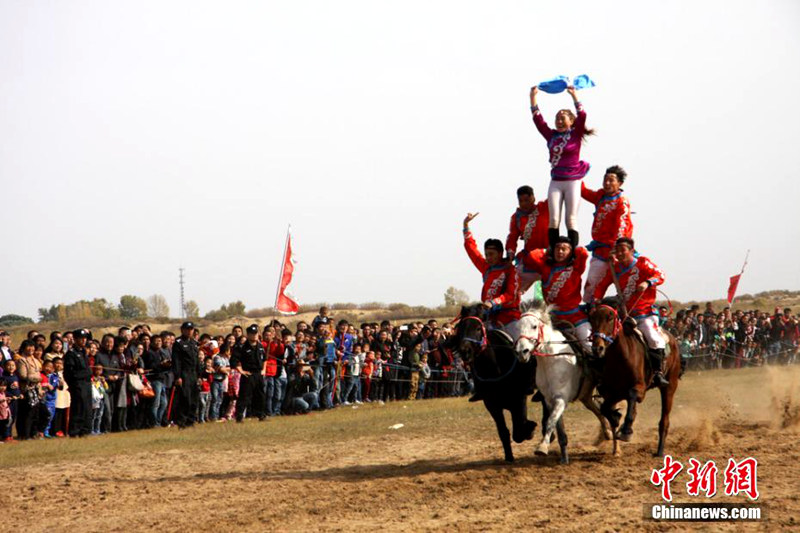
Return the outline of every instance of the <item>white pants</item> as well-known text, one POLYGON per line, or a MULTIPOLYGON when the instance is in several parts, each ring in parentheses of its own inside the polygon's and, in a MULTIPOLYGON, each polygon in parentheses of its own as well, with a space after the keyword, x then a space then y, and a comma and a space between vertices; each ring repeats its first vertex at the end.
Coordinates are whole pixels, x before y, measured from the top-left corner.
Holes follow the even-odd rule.
POLYGON ((590 323, 587 321, 575 327, 575 333, 578 339, 586 350, 590 353, 592 350, 592 346, 591 327, 590 323))
POLYGON ((517 269, 519 280, 520 291, 522 295, 523 294, 528 291, 533 284, 537 281, 541 279, 540 274, 533 272, 524 272, 522 263, 521 262, 517 265, 517 269))
POLYGON ((585 303, 589 303, 593 300, 594 292, 598 284, 603 278, 608 270, 609 264, 608 262, 592 257, 590 261, 584 289, 583 300, 585 303))
POLYGON ((562 209, 562 205, 566 205, 565 214, 565 221, 567 229, 577 230, 578 224, 577 216, 581 198, 581 178, 576 180, 562 181, 551 180, 548 191, 548 203, 550 215, 549 228, 559 228, 561 220, 562 209))
POLYGON ((649 348, 654 349, 663 349, 666 347, 666 343, 658 327, 658 319, 654 316, 649 316, 637 319, 637 327, 644 337, 649 348))

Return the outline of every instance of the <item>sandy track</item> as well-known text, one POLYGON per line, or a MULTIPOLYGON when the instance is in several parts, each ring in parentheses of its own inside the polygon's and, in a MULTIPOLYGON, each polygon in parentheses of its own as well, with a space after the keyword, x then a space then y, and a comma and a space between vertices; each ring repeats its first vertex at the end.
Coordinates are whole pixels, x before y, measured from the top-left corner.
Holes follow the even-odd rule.
MULTIPOLYGON (((496 530, 550 528, 573 530, 661 529, 680 526, 642 520, 643 504, 659 503, 659 491, 648 482, 650 471, 662 463, 653 456, 658 395, 651 396, 640 410, 633 442, 624 445, 622 458, 610 457, 608 444, 593 445, 598 426, 591 416, 575 403, 566 411, 572 464, 559 466, 556 444, 547 458, 532 456, 533 443, 514 446, 518 461, 512 465, 501 463, 502 451, 487 413, 462 399, 373 407, 357 412, 328 413, 245 424, 246 434, 229 436, 240 429, 219 424, 196 428, 175 437, 176 429, 153 432, 152 445, 136 442, 137 452, 71 460, 69 454, 45 466, 23 464, 5 469, 5 479, 19 479, 18 490, 6 491, 0 500, 11 524, 34 515, 33 530, 78 528, 83 531, 146 529, 245 530, 496 530), (338 417, 335 435, 316 433, 313 427, 325 428, 325 416, 338 417), (407 426, 397 432, 386 429, 392 417, 405 421, 407 426), (376 420, 370 432, 358 430, 370 416, 376 420), (293 438, 295 428, 309 424, 310 431, 293 438), (208 445, 196 446, 193 439, 210 436, 208 445), (215 433, 226 433, 215 445, 215 433)), ((800 467, 798 461, 798 368, 709 373, 689 376, 682 381, 667 451, 677 459, 715 459, 721 471, 730 455, 740 459, 751 454, 759 459, 760 502, 767 507, 768 520, 745 528, 796 529, 800 515, 800 467)), ((684 474, 672 485, 677 501, 703 501, 686 495, 684 474)), ((129 438, 124 435, 79 441, 101 447, 103 439, 129 438)), ((747 503, 746 497, 716 497, 713 501, 747 503)), ((720 524, 693 524, 698 528, 719 529, 720 524)), ((52 443, 27 443, 14 446, 46 446, 52 443)))

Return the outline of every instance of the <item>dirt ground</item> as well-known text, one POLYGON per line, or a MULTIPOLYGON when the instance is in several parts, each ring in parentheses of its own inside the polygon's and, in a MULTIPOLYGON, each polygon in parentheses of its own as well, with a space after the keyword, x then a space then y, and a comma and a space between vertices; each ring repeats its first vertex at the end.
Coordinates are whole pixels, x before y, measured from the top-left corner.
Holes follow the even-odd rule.
MULTIPOLYGON (((185 431, 168 429, 82 439, 0 445, 0 462, 6 483, 0 502, 11 529, 92 531, 151 530, 399 530, 557 530, 770 529, 800 529, 800 454, 796 443, 800 434, 800 367, 775 367, 694 373, 685 376, 678 390, 667 451, 686 465, 690 457, 717 461, 719 491, 727 457, 759 459, 758 484, 767 518, 760 523, 659 523, 643 519, 643 505, 660 503, 660 490, 649 483, 651 470, 663 464, 654 457, 659 397, 650 394, 639 411, 633 442, 623 444, 623 457, 610 456, 610 444, 595 445, 598 423, 581 405, 571 404, 565 414, 571 449, 571 465, 559 465, 557 444, 546 458, 533 456, 534 442, 515 445, 516 464, 505 464, 493 424, 481 404, 468 404, 465 398, 366 406, 244 424, 209 424, 185 431)), ((676 502, 703 502, 687 495, 685 469, 672 484, 676 502)), ((712 502, 748 503, 746 496, 717 497, 712 502)), ((539 417, 538 406, 530 414, 539 417)))

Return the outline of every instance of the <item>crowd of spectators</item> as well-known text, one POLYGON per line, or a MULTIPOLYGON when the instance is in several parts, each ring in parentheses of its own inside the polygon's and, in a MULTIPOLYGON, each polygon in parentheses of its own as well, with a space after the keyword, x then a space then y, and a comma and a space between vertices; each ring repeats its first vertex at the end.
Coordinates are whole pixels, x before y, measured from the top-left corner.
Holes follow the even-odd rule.
MULTIPOLYGON (((412 400, 465 395, 473 386, 458 354, 445 347, 446 337, 452 333, 450 325, 439 326, 436 320, 393 326, 390 322, 364 323, 358 327, 343 320, 335 322, 324 306, 311 324, 299 321, 293 332, 275 319, 263 327, 253 324, 245 328, 236 324, 228 334, 213 336, 192 328, 192 335, 197 343, 200 373, 196 383, 180 383, 171 354, 177 338, 172 331, 153 332, 147 324, 121 328, 115 333, 87 339, 86 352, 91 370, 91 435, 173 425, 181 387, 195 387, 199 398, 193 418, 198 423, 240 420, 242 415, 262 417, 304 413, 362 403, 412 400), (242 385, 241 352, 251 334, 255 334, 265 353, 256 405, 251 403, 247 413, 237 403, 242 385)), ((0 439, 6 443, 18 439, 63 437, 70 434, 70 389, 64 375, 64 358, 78 335, 90 334, 86 329, 73 332, 50 332, 49 337, 32 330, 15 352, 8 332, 0 332, 0 439)))
MULTIPOLYGON (((198 345, 198 382, 185 384, 178 380, 172 357, 177 335, 169 330, 155 334, 147 324, 119 328, 116 334, 107 333, 86 343, 91 387, 91 434, 175 425, 178 399, 174 391, 194 386, 199 400, 191 418, 198 423, 241 420, 243 415, 263 417, 305 413, 355 404, 459 396, 471 393, 473 384, 461 358, 445 343, 452 332, 450 324, 439 325, 436 320, 393 326, 390 322, 353 324, 334 320, 324 306, 311 324, 300 321, 292 331, 276 320, 264 325, 234 326, 228 334, 213 336, 193 328, 190 333, 198 345), (258 389, 245 410, 238 400, 244 382, 252 379, 243 377, 241 357, 249 335, 263 347, 263 366, 257 379, 258 389)), ((74 334, 85 335, 89 331, 51 332, 49 337, 31 330, 14 352, 10 335, 0 330, 0 442, 70 435, 71 392, 64 374, 65 356, 75 341, 74 334)), ((800 335, 799 322, 789 308, 772 313, 724 309, 717 313, 709 303, 703 311, 696 305, 671 315, 666 308, 660 308, 661 325, 677 337, 682 357, 689 369, 731 368, 767 364, 790 364, 796 362, 800 335)))
MULTIPOLYGON (((709 302, 702 311, 698 305, 677 312, 674 317, 662 319, 662 325, 677 337, 682 357, 690 369, 727 368, 768 364, 791 364, 796 362, 800 337, 800 323, 789 308, 775 308, 773 313, 739 309, 732 311, 728 306, 720 312, 715 311, 709 302)), ((667 309, 662 307, 659 312, 663 318, 667 316, 667 309)))

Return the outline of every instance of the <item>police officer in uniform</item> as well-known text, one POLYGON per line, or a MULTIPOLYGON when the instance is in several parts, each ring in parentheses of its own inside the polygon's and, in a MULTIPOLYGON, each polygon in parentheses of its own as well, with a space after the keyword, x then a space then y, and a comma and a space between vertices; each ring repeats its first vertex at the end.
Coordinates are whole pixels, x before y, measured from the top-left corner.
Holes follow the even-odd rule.
POLYGON ((258 333, 259 329, 257 324, 251 324, 246 331, 246 342, 236 346, 231 361, 231 367, 236 369, 241 374, 240 389, 236 412, 236 422, 242 422, 246 411, 250 414, 257 416, 260 420, 264 420, 266 401, 264 385, 264 367, 266 359, 266 353, 263 346, 258 339, 258 333))
POLYGON ((195 325, 191 322, 184 322, 181 326, 181 336, 175 340, 172 349, 172 368, 175 379, 175 385, 178 389, 176 423, 181 428, 194 425, 199 399, 198 377, 201 370, 201 364, 199 358, 199 346, 192 336, 195 325))
POLYGON ((64 377, 70 392, 70 409, 69 416, 70 422, 68 430, 71 437, 82 437, 91 433, 92 406, 91 385, 92 372, 85 346, 91 335, 87 329, 80 329, 73 332, 73 342, 63 359, 64 367, 64 377))

